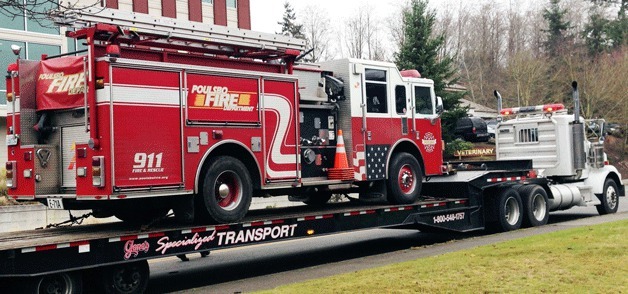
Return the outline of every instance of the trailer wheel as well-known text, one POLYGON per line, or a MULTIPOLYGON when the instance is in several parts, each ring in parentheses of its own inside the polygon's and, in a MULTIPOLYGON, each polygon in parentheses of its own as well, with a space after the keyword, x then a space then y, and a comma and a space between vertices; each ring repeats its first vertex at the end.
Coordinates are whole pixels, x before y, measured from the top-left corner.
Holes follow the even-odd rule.
POLYGON ((522 200, 524 216, 523 221, 523 226, 530 227, 541 226, 547 224, 549 217, 548 201, 548 196, 545 190, 540 185, 525 185, 518 189, 522 200))
POLYGON ((111 266, 100 269, 95 273, 102 290, 106 293, 118 293, 122 294, 141 293, 145 291, 148 284, 149 272, 148 262, 145 260, 135 262, 111 266))
POLYGON ((228 156, 220 156, 212 160, 204 178, 203 185, 200 197, 197 199, 199 203, 199 215, 202 220, 207 220, 211 222, 224 223, 236 222, 242 219, 248 211, 252 198, 252 181, 247 169, 241 161, 235 158, 228 156))
POLYGON ((519 193, 511 187, 500 189, 498 195, 495 199, 495 206, 497 214, 497 228, 501 231, 510 231, 518 229, 521 227, 523 217, 521 212, 522 208, 522 202, 519 193))
POLYGON ((618 191, 617 185, 615 181, 609 178, 607 178, 604 184, 603 194, 595 194, 600 200, 602 204, 595 206, 599 214, 602 215, 613 213, 616 213, 618 209, 618 204, 619 200, 617 191, 618 191))
POLYGON ((74 272, 68 272, 66 273, 59 273, 29 278, 17 284, 18 289, 15 290, 20 293, 41 293, 43 294, 48 293, 53 294, 78 294, 82 293, 83 289, 82 277, 78 274, 74 272))
POLYGON ((387 183, 389 191, 388 192, 387 198, 390 203, 397 204, 410 204, 415 202, 418 198, 420 194, 422 185, 422 170, 416 158, 407 153, 396 153, 393 158, 390 165, 387 183))

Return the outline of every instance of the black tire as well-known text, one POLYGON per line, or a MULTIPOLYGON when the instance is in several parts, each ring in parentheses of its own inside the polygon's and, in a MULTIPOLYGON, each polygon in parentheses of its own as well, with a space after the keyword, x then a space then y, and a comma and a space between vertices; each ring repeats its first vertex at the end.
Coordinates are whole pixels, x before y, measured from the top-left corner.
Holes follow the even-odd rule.
POLYGON ((525 185, 518 189, 522 201, 523 209, 523 227, 532 227, 541 226, 547 224, 549 217, 549 202, 547 193, 541 186, 531 184, 529 185, 525 185))
POLYGON ((494 208, 497 215, 496 225, 496 229, 503 232, 515 230, 519 229, 521 227, 523 218, 522 209, 522 202, 519 193, 513 187, 506 187, 499 190, 497 196, 494 200, 494 208))
POLYGON ((83 292, 83 287, 82 276, 75 272, 68 272, 64 273, 58 273, 35 277, 27 278, 16 283, 15 293, 50 293, 79 294, 83 292))
POLYGON ((167 215, 170 209, 166 208, 144 208, 141 206, 133 206, 132 208, 128 208, 119 210, 114 213, 114 216, 124 222, 132 224, 146 224, 159 219, 167 215))
POLYGON ((613 179, 607 178, 605 181, 602 194, 595 194, 601 202, 601 204, 596 206, 597 211, 601 215, 616 213, 618 209, 619 203, 619 198, 617 184, 613 179))
POLYGON ((408 153, 403 152, 393 155, 389 168, 389 173, 387 181, 388 190, 387 197, 388 202, 395 204, 410 204, 416 202, 420 194, 422 186, 422 171, 417 159, 408 153))
POLYGON ((320 191, 316 192, 308 193, 308 198, 302 202, 310 206, 322 206, 326 204, 331 198, 334 194, 330 191, 325 191, 327 190, 320 191))
POLYGON ((121 294, 144 293, 148 285, 149 273, 148 263, 145 259, 141 261, 110 266, 99 269, 94 273, 97 285, 103 293, 112 294, 121 294))
POLYGON ((197 197, 197 209, 194 214, 199 216, 201 221, 207 221, 215 223, 230 223, 240 221, 248 211, 252 198, 252 181, 248 171, 243 163, 238 159, 228 156, 219 156, 210 161, 209 167, 205 173, 202 187, 199 197, 197 197))

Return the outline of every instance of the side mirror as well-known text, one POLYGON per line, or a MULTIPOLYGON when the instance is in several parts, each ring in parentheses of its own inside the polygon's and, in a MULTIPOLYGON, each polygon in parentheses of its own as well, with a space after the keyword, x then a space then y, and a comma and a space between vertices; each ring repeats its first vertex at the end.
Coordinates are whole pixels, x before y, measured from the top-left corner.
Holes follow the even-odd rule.
POLYGON ((439 116, 440 115, 444 112, 443 102, 441 97, 439 96, 437 96, 436 99, 436 112, 439 116))

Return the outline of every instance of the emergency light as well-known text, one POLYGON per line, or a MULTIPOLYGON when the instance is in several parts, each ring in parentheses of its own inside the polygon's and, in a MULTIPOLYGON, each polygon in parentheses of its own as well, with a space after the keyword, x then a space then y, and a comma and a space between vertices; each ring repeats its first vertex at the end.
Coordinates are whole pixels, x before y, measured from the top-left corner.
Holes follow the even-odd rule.
POLYGON ((546 113, 550 113, 566 109, 563 104, 546 104, 544 105, 540 105, 523 107, 509 108, 505 108, 500 111, 500 115, 510 115, 522 113, 540 113, 538 112, 546 113))

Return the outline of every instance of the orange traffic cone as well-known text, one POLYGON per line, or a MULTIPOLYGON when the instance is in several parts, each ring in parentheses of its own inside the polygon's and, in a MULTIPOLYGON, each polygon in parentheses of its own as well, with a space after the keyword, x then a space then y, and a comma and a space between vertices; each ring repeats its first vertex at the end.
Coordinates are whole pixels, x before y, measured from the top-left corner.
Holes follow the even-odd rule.
POLYGON ((334 167, 328 169, 328 178, 336 180, 348 180, 353 179, 353 169, 348 166, 347 156, 343 137, 342 130, 338 130, 335 159, 334 162, 334 167))

